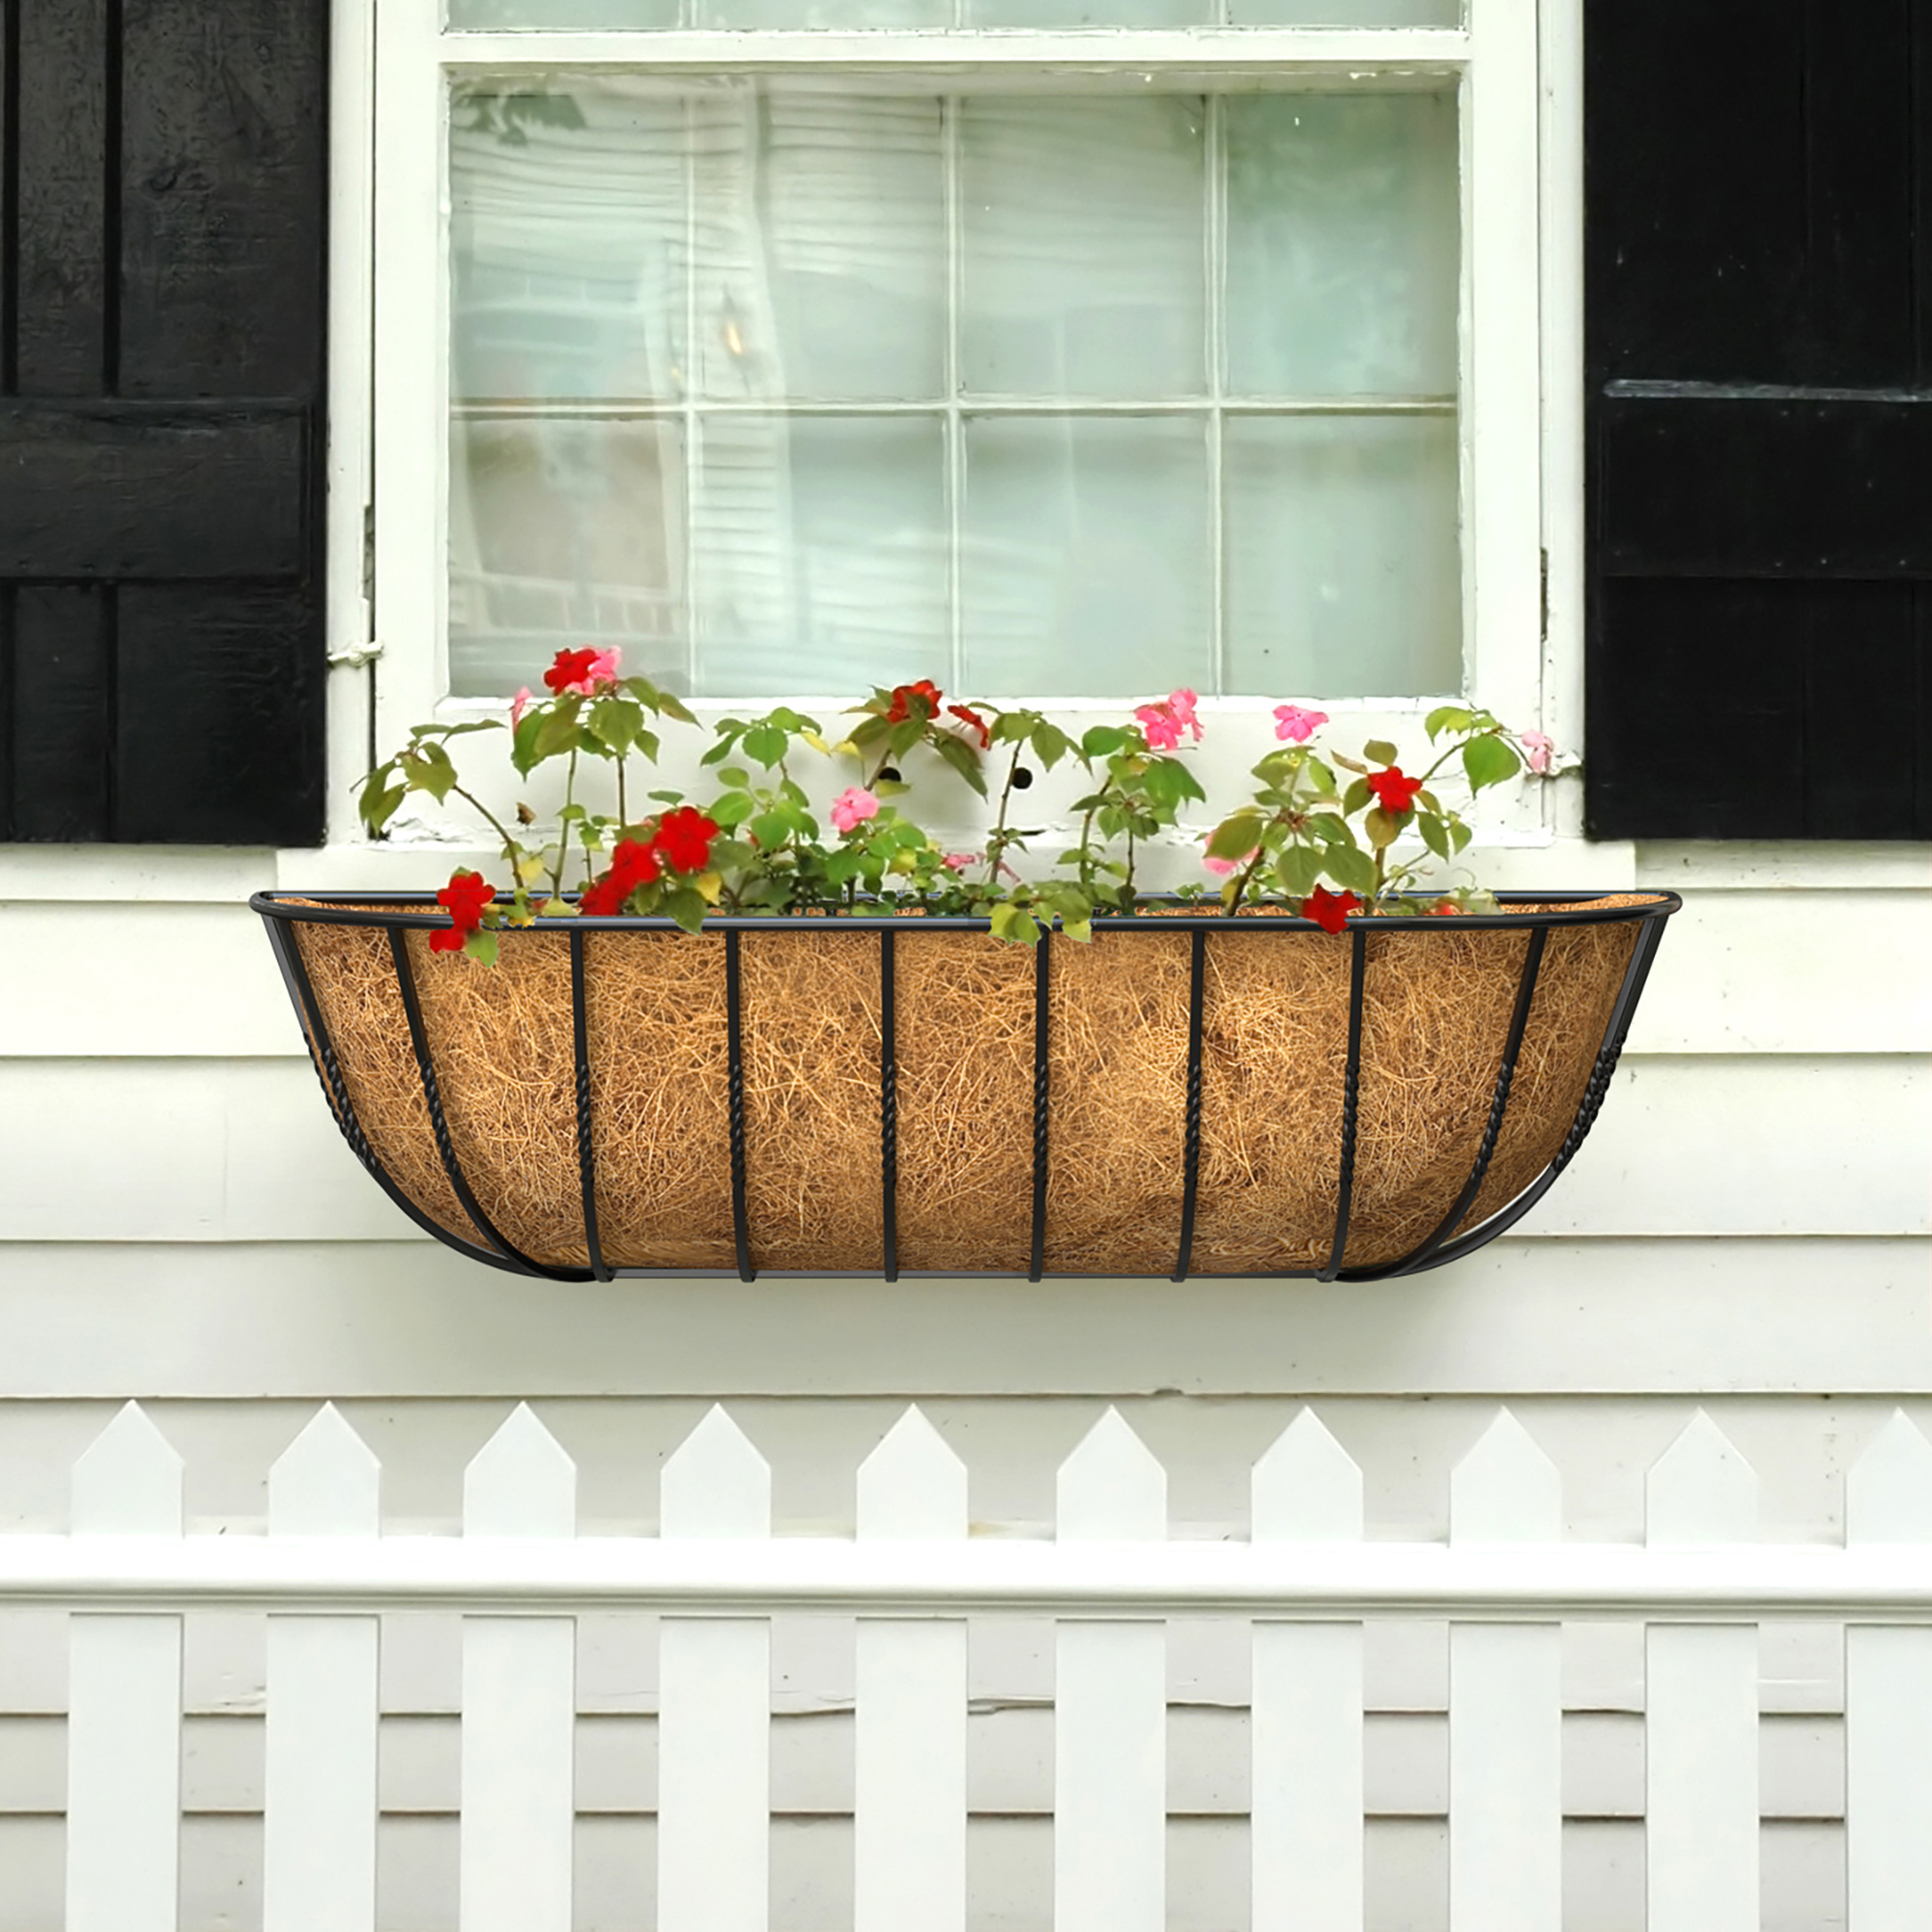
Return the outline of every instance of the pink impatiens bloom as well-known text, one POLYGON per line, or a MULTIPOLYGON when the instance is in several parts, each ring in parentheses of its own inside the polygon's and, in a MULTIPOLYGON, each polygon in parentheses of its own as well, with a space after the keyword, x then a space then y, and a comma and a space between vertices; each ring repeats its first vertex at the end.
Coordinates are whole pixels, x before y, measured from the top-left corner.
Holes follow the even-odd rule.
POLYGON ((849 834, 861 824, 876 816, 881 808, 879 799, 867 789, 852 786, 835 800, 830 809, 830 815, 834 825, 840 834, 849 834))
POLYGON ((1305 709, 1293 704, 1284 704, 1276 707, 1273 714, 1277 722, 1276 735, 1280 741, 1300 743, 1305 742, 1320 725, 1330 721, 1326 712, 1305 709))
POLYGON ((519 690, 510 706, 510 721, 513 731, 519 726, 526 712, 532 699, 532 694, 528 687, 525 686, 519 690))
POLYGON ((1527 753, 1528 770, 1536 774, 1547 774, 1550 771, 1553 749, 1553 742, 1548 736, 1536 732, 1523 732, 1520 737, 1527 753))
POLYGON ((964 871, 976 864, 980 863, 982 855, 970 853, 950 853, 943 855, 942 864, 949 870, 956 873, 964 871))
POLYGON ((1179 747, 1182 731, 1190 731, 1197 742, 1203 737, 1202 726, 1196 712, 1198 694, 1184 688, 1174 691, 1168 698, 1135 708, 1134 717, 1143 728, 1150 750, 1170 751, 1179 747))
POLYGON ((1206 856, 1203 861, 1205 868, 1218 876, 1229 877, 1245 868, 1254 859, 1258 848, 1254 848, 1238 859, 1231 860, 1212 855, 1206 856))
POLYGON ((615 684, 620 678, 621 646, 613 645, 599 652, 592 658, 587 678, 585 695, 591 695, 600 684, 615 684))

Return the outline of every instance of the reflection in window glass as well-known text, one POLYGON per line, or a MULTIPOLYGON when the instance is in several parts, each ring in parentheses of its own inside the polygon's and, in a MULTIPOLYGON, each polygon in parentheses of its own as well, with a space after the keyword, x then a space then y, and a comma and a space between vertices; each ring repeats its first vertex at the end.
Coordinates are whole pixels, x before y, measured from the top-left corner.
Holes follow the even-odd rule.
POLYGON ((1204 693, 1427 694, 1459 688, 1456 109, 1450 93, 936 95, 806 82, 692 83, 607 72, 459 84, 451 111, 450 662, 457 693, 514 691, 561 644, 623 643, 629 664, 694 696, 826 693, 923 675, 982 695, 1113 697, 1186 681, 1204 693))

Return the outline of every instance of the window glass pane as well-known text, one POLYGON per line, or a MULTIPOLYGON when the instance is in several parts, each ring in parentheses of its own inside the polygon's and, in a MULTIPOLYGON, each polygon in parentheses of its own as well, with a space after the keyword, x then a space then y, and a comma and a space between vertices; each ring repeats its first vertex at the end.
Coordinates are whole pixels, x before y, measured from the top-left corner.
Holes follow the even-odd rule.
POLYGON ((1194 97, 967 100, 960 113, 964 253, 960 347, 962 384, 970 393, 1034 396, 1138 397, 1200 393, 1205 385, 1206 235, 1204 103, 1194 97))
POLYGON ((817 695, 928 673, 990 696, 1115 697, 1186 682, 1201 691, 1391 695, 1459 688, 1456 121, 1450 94, 1180 95, 1132 91, 960 96, 820 81, 696 82, 609 71, 461 82, 452 100, 450 661, 458 694, 514 692, 563 643, 625 643, 630 662, 695 696, 817 695))
POLYGON ((1456 510, 1458 459, 1455 419, 1447 415, 1342 415, 1235 417, 1225 425, 1225 585, 1229 689, 1295 696, 1394 696, 1452 694, 1462 689, 1461 593, 1456 510))
POLYGON ((696 26, 722 28, 853 28, 945 27, 954 25, 952 0, 692 0, 692 21, 696 26))
POLYGON ((1461 26, 1463 16, 1460 0, 1227 0, 1229 26, 1310 25, 1361 27, 1461 26))
POLYGON ((725 415, 708 420, 701 429, 693 518, 696 624, 704 692, 721 696, 794 692, 840 694, 894 682, 948 665, 950 608, 942 423, 937 417, 798 417, 725 415))
POLYGON ((1376 27, 1460 24, 1459 0, 1225 0, 1225 23, 1219 0, 449 0, 449 25, 464 30, 664 30, 677 27, 807 29, 972 27, 1029 28, 1322 25, 1376 27))
POLYGON ((685 683, 682 427, 677 421, 461 417, 453 422, 450 495, 450 615, 452 688, 460 695, 507 694, 535 681, 536 671, 565 645, 621 643, 633 668, 685 683))
POLYGON ((1228 383, 1232 392, 1253 394, 1453 394, 1456 384, 1459 232, 1456 110, 1453 96, 1425 93, 1235 97, 1226 102, 1228 383))
POLYGON ((1154 27, 1218 23, 1217 0, 965 0, 965 24, 978 27, 1044 28, 1101 26, 1154 27))
POLYGON ((961 568, 965 630, 962 688, 989 695, 1121 696, 1181 685, 1212 690, 1207 433, 1203 417, 1017 418, 969 419, 965 426, 966 460, 961 568))

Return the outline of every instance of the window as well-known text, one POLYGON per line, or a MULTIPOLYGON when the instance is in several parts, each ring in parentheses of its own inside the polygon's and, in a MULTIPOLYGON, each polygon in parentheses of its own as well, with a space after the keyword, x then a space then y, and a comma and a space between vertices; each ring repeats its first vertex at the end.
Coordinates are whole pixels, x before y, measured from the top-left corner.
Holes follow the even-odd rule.
POLYGON ((820 696, 932 673, 963 693, 1100 705, 1185 681, 1239 713, 1287 696, 1358 703, 1372 721, 1465 687, 1524 723, 1542 714, 1536 18, 1524 0, 1477 0, 1461 25, 1435 0, 1301 0, 1330 21, 1282 23, 1295 0, 1231 0, 1225 21, 1193 20, 1198 0, 1118 0, 1096 9, 973 0, 952 25, 918 0, 460 0, 442 31, 420 4, 384 9, 378 22, 375 513, 382 723, 501 697, 559 644, 595 638, 697 700, 820 696))

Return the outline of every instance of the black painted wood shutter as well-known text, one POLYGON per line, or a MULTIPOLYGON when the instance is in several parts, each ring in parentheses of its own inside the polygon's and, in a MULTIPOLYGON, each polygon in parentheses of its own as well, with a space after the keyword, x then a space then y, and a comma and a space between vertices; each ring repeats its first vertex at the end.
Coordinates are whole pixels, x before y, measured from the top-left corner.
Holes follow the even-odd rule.
POLYGON ((327 6, 325 0, 5 0, 4 194, 0 216, 0 837, 13 840, 302 844, 323 837, 324 665, 322 565, 327 6))
POLYGON ((1586 298, 1590 584, 1586 782, 1589 830, 1598 837, 1884 838, 1932 838, 1932 0, 1586 0, 1586 298))

